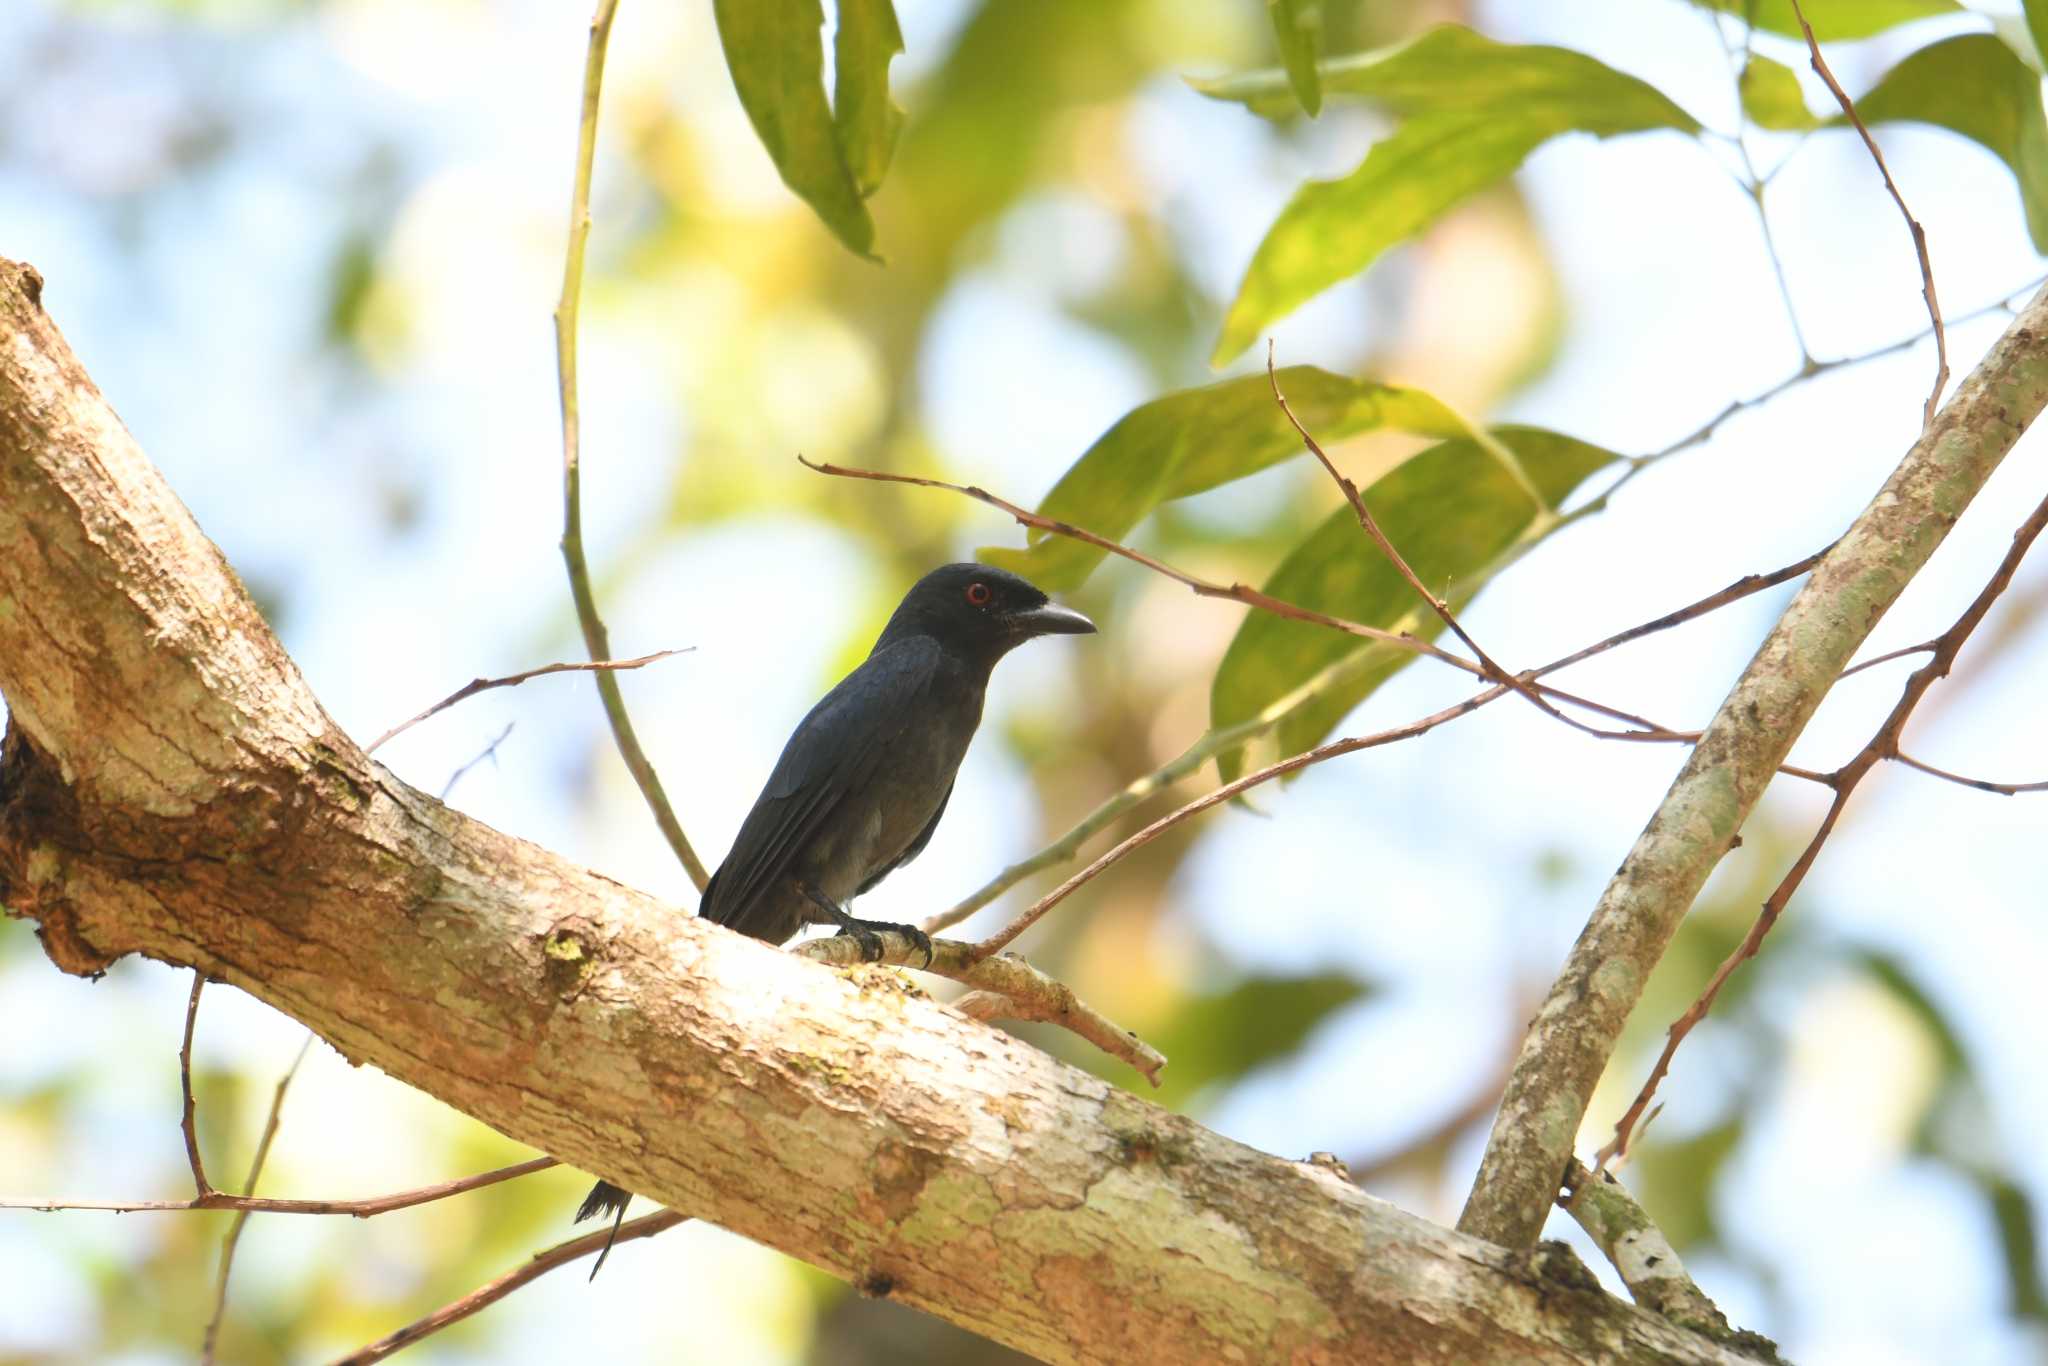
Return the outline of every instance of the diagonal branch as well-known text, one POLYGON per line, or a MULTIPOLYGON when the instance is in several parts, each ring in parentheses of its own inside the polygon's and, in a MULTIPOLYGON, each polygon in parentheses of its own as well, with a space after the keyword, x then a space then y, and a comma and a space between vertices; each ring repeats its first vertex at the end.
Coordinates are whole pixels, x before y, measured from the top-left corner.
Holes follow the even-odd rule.
POLYGON ((613 1242, 628 1242, 653 1236, 687 1221, 688 1216, 672 1210, 662 1210, 620 1225, 616 1230, 606 1229, 574 1238, 533 1256, 528 1262, 382 1338, 336 1360, 333 1366, 371 1366, 451 1325, 469 1317, 544 1274, 604 1248, 613 1242))
POLYGON ((1500 683, 1418 720, 1368 735, 1346 738, 1313 748, 1246 774, 1186 804, 1137 831, 1046 894, 1004 928, 975 946, 974 953, 984 957, 1000 952, 1068 896, 1118 862, 1182 822, 1263 783, 1336 757, 1413 738, 1445 723, 1468 714, 1511 691, 1510 684, 1500 683))
MULTIPOLYGON (((1308 449, 1337 484, 1352 509, 1360 526, 1401 576, 1452 633, 1472 652, 1480 667, 1481 676, 1509 687, 1543 712, 1577 729, 1605 737, 1610 732, 1573 719, 1543 698, 1530 682, 1505 671, 1459 623, 1446 601, 1430 591, 1391 542, 1371 512, 1355 482, 1344 475, 1293 412, 1278 382, 1270 338, 1267 374, 1275 402, 1308 449)), ((1540 513, 1549 511, 1518 462, 1510 457, 1512 469, 1540 513)), ((1479 429, 1474 425, 1472 431, 1476 439, 1479 429)))
POLYGON ((1934 682, 1947 675, 1960 649, 2007 587, 2025 555, 2048 524, 2048 500, 2044 500, 2015 533, 2012 543, 1993 576, 1955 623, 1932 643, 1932 657, 1908 678, 1899 700, 1867 744, 1829 778, 1834 798, 1810 841, 1769 897, 1741 943, 1718 967, 1697 999, 1668 1029, 1666 1041, 1646 1082, 1616 1125, 1613 1137, 1599 1152, 1597 1165, 1601 1168, 1627 1152, 1633 1130, 1651 1102, 1681 1043, 1708 1012, 1727 980, 1743 962, 1755 956, 1812 867, 1857 786, 1880 760, 1899 757, 1899 741, 1906 722, 1934 682))
POLYGON ((2036 294, 1918 439, 1883 488, 1813 571, 1729 694, 1594 910, 1527 1034, 1459 1228, 1501 1245, 1520 1248, 1533 1244, 1559 1188, 1591 1095, 1646 980, 1694 898, 1826 694, 1881 617, 1932 554, 2048 397, 2048 289, 2036 294))

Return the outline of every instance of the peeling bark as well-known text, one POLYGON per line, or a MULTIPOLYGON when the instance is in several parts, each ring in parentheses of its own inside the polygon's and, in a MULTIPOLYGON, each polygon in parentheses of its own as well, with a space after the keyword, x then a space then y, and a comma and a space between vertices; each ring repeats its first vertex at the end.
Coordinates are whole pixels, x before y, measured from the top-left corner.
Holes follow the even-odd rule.
POLYGON ((837 972, 735 935, 449 810, 375 764, 325 715, 215 549, 159 478, 42 313, 34 272, 0 261, 0 687, 12 716, 0 763, 0 904, 34 922, 53 963, 86 974, 132 952, 201 969, 304 1021, 353 1061, 370 1063, 525 1143, 1051 1362, 1738 1361, 1741 1357, 1611 1297, 1553 1253, 1512 1254, 1402 1213, 1315 1167, 1259 1153, 1140 1100, 926 998, 892 972, 837 972))

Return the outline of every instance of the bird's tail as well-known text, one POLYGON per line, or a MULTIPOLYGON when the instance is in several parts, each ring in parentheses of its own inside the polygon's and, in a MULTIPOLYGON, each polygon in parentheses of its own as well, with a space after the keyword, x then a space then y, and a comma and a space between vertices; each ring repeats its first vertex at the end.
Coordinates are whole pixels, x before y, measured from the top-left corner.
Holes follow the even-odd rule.
POLYGON ((602 1213, 613 1213, 614 1223, 611 1234, 592 1269, 589 1279, 593 1280, 607 1258, 615 1240, 626 1209, 633 1197, 631 1193, 600 1179, 593 1187, 576 1212, 575 1222, 581 1222, 602 1213))
POLYGON ((623 1212, 632 1197, 631 1193, 600 1179, 593 1187, 577 1210, 574 1222, 582 1222, 600 1214, 618 1214, 623 1212))

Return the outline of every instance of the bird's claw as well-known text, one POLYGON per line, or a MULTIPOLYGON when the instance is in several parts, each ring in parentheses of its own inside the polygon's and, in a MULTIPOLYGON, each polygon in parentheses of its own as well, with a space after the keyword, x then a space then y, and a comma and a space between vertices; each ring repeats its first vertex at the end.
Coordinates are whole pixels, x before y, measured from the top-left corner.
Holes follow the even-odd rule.
POLYGON ((884 955, 884 946, 880 937, 875 931, 863 923, 850 920, 841 924, 838 935, 855 939, 864 962, 878 962, 884 955))
POLYGON ((925 956, 924 967, 929 968, 936 958, 930 936, 915 926, 898 923, 863 921, 848 917, 840 922, 839 935, 854 938, 861 949, 863 961, 872 962, 881 961, 886 951, 879 932, 894 932, 902 935, 925 956))

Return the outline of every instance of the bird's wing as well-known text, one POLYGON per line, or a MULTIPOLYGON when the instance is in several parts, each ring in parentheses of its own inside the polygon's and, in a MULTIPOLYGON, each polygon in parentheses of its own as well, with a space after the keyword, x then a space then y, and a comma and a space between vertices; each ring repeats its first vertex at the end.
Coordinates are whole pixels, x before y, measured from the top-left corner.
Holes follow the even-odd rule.
POLYGON ((864 789, 883 757, 918 717, 918 704, 942 661, 937 643, 921 637, 901 641, 873 655, 826 695, 797 726, 704 898, 701 914, 742 933, 766 910, 793 863, 849 796, 864 789))
POLYGON ((923 829, 895 860, 872 874, 857 890, 856 895, 864 894, 897 869, 916 858, 928 844, 944 813, 952 792, 954 784, 950 783, 932 816, 923 829))

